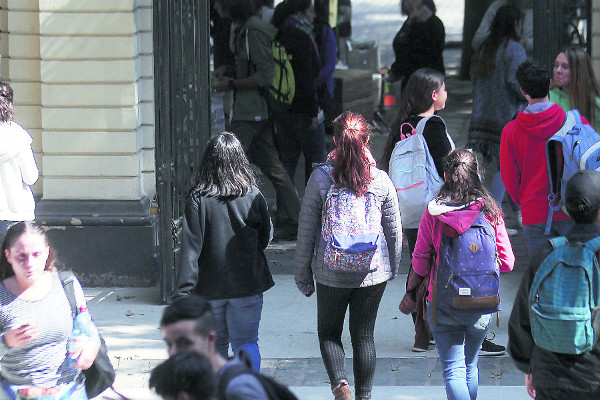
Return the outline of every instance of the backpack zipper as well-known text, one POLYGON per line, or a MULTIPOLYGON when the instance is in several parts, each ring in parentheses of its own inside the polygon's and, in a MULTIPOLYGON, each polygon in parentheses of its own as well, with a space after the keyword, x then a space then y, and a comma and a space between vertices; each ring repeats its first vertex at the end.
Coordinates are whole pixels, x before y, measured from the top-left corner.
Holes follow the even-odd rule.
POLYGON ((446 290, 447 289, 453 277, 453 272, 449 277, 447 282, 445 286, 446 290))
POLYGON ((575 141, 572 148, 570 158, 572 161, 574 158, 574 153, 575 149, 580 143, 580 141, 575 141))

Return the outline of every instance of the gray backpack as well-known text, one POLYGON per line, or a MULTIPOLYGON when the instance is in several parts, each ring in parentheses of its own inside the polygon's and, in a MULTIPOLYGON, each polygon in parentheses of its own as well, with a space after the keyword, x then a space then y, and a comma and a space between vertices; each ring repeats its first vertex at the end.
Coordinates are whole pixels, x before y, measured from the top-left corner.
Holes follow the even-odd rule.
MULTIPOLYGON (((390 177, 396 189, 402 218, 402 227, 407 228, 418 228, 422 216, 428 204, 433 198, 444 182, 437 172, 434 162, 422 133, 427 122, 432 116, 422 118, 410 134, 404 135, 402 133, 402 126, 410 124, 406 123, 400 127, 401 140, 396 143, 390 159, 389 170, 390 177)), ((455 146, 450 136, 446 133, 453 149, 455 146)))

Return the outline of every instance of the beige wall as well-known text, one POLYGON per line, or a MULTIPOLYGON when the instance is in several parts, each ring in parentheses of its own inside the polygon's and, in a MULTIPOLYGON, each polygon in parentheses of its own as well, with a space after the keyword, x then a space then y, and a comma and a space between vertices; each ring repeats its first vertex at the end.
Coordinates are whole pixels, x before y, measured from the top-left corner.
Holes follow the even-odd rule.
POLYGON ((152 19, 151 0, 0 0, 3 9, 0 25, 2 33, 0 40, 2 59, 2 79, 9 80, 15 91, 15 111, 17 119, 32 135, 34 149, 42 177, 33 189, 45 199, 69 199, 132 200, 155 195, 154 162, 152 39, 152 19))

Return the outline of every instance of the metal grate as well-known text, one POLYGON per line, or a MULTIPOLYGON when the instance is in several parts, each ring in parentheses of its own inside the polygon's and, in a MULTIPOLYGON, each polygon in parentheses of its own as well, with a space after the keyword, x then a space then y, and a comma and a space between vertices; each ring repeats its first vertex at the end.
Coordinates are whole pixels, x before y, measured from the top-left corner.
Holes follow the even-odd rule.
POLYGON ((166 302, 173 288, 176 271, 180 262, 180 247, 185 200, 191 185, 193 175, 199 164, 206 143, 210 137, 210 98, 209 3, 205 0, 153 0, 155 118, 157 195, 159 208, 159 239, 161 274, 161 297, 166 302))

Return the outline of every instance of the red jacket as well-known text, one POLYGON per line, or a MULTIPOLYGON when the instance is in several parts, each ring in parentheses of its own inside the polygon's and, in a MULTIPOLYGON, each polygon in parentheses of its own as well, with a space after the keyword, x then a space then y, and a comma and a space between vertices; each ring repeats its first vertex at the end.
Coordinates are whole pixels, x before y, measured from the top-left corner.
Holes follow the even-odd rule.
MULTIPOLYGON (((553 104, 550 108, 538 113, 529 113, 519 112, 517 118, 506 125, 501 135, 500 152, 500 170, 502 179, 507 191, 515 203, 521 207, 523 225, 541 224, 547 221, 549 210, 548 197, 550 193, 550 186, 546 156, 546 141, 559 130, 565 119, 565 112, 559 105, 553 104)), ((553 215, 553 221, 566 220, 570 218, 561 211, 555 211, 553 215)))

